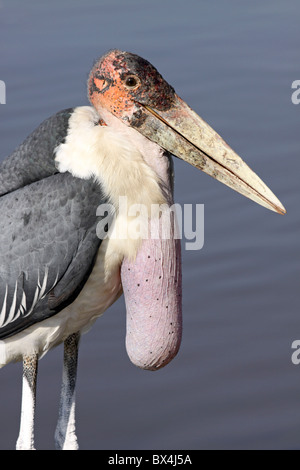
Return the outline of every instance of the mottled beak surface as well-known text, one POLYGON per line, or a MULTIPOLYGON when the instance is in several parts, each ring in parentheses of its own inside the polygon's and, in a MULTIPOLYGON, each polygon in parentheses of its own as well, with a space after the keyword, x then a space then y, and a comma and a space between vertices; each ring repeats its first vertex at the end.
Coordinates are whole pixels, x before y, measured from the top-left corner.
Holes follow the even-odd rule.
POLYGON ((203 171, 231 188, 270 210, 283 214, 286 212, 280 201, 264 183, 215 131, 182 100, 175 94, 173 106, 165 111, 159 111, 148 105, 140 104, 143 109, 144 119, 131 120, 131 125, 144 135, 169 152, 203 171))

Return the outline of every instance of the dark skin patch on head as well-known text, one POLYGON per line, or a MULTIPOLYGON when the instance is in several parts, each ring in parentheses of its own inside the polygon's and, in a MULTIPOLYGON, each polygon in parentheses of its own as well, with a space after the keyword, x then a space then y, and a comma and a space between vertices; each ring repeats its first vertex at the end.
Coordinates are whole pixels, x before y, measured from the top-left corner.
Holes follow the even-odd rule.
POLYGON ((148 117, 147 116, 142 110, 137 110, 133 115, 131 119, 131 123, 133 127, 138 128, 142 126, 144 124, 148 117))
POLYGON ((164 111, 170 108, 173 104, 175 92, 174 88, 166 82, 154 66, 144 59, 134 54, 128 53, 119 53, 113 63, 115 69, 119 71, 120 78, 123 82, 128 75, 137 75, 141 82, 141 86, 131 91, 127 90, 133 101, 134 101, 151 106, 158 110, 164 111))

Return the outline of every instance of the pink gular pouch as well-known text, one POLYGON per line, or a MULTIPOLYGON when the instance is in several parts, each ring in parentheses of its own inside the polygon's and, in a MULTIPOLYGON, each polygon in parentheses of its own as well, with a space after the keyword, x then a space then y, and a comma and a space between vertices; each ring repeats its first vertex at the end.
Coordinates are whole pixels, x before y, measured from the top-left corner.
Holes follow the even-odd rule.
POLYGON ((180 347, 182 332, 182 290, 181 267, 181 253, 180 240, 174 237, 174 228, 171 220, 169 235, 164 232, 162 218, 149 221, 151 232, 157 233, 157 228, 160 228, 158 238, 152 238, 144 239, 135 259, 131 261, 125 258, 121 268, 121 276, 127 312, 126 327, 126 347, 129 358, 137 366, 143 369, 156 370, 168 364, 176 355, 180 347))

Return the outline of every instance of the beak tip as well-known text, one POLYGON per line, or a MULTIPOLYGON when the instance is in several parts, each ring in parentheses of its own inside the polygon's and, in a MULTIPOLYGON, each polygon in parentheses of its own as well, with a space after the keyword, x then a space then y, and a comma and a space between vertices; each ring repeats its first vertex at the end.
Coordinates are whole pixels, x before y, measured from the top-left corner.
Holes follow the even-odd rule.
POLYGON ((284 215, 286 214, 286 210, 282 205, 282 209, 281 207, 280 210, 278 212, 279 214, 284 215))
POLYGON ((286 209, 278 198, 276 198, 276 205, 275 203, 274 207, 277 213, 279 213, 281 215, 285 215, 286 213, 286 209))
POLYGON ((281 215, 285 215, 286 214, 286 210, 285 208, 277 198, 276 197, 277 201, 275 204, 274 202, 270 205, 273 207, 269 207, 271 210, 281 215))

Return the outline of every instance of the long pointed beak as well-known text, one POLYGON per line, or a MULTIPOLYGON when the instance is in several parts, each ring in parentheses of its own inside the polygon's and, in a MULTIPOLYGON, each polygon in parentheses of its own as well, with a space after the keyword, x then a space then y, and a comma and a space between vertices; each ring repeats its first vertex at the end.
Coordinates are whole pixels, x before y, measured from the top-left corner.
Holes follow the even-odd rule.
POLYGON ((176 95, 174 105, 166 111, 157 110, 139 102, 142 111, 139 115, 139 119, 132 119, 130 125, 169 152, 203 171, 233 189, 263 206, 273 211, 283 214, 287 211, 278 199, 264 183, 228 145, 221 137, 180 98, 176 95))

